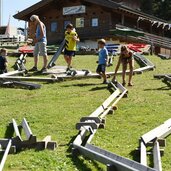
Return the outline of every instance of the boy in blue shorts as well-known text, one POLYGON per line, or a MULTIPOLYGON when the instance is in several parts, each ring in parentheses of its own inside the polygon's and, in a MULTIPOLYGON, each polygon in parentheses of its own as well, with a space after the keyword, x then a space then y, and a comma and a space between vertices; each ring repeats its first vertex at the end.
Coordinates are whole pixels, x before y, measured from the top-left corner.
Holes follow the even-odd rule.
POLYGON ((101 76, 102 76, 103 80, 103 84, 108 84, 106 73, 106 69, 108 58, 108 51, 105 46, 106 42, 104 39, 100 39, 98 42, 99 51, 99 55, 98 66, 96 70, 97 73, 101 76))
POLYGON ((0 74, 7 73, 7 66, 8 64, 6 56, 7 56, 7 50, 4 48, 3 47, 0 51, 0 74))

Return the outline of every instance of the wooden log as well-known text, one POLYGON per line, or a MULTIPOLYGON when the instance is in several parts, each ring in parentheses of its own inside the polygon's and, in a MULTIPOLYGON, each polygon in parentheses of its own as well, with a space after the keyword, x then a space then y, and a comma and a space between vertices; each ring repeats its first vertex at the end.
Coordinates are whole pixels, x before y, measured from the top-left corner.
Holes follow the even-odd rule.
POLYGON ((158 141, 156 140, 155 144, 154 142, 153 153, 153 158, 154 168, 158 171, 162 171, 162 166, 160 153, 160 149, 158 141))
POLYGON ((12 140, 9 140, 7 145, 2 159, 0 163, 0 171, 2 171, 6 161, 8 155, 12 144, 12 140))

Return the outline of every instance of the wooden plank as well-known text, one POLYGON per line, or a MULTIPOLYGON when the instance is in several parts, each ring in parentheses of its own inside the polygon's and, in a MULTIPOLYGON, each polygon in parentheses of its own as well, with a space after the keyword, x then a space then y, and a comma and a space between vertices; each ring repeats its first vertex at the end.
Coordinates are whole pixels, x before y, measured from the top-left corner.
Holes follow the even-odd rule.
POLYGON ((158 171, 162 171, 162 166, 160 153, 160 149, 158 141, 155 141, 153 149, 153 158, 154 168, 158 171))
POLYGON ((157 138, 162 139, 163 139, 170 135, 171 133, 171 119, 168 120, 163 123, 167 126, 165 127, 167 127, 165 132, 157 138))
POLYGON ((170 131, 171 127, 171 119, 170 119, 166 121, 161 125, 155 128, 142 136, 141 138, 144 142, 146 144, 151 141, 155 139, 156 138, 163 138, 161 137, 167 133, 170 133, 171 129, 170 131))
POLYGON ((117 155, 113 153, 107 151, 94 146, 87 143, 85 147, 77 145, 74 144, 74 148, 78 149, 80 153, 86 157, 91 158, 89 159, 95 160, 102 163, 106 165, 110 165, 115 166, 118 170, 119 171, 156 171, 156 170, 140 164, 140 163, 131 160, 117 155))
POLYGON ((133 70, 137 72, 142 72, 152 70, 154 70, 154 67, 150 66, 146 66, 144 67, 143 67, 133 70))
MULTIPOLYGON (((113 103, 110 107, 107 107, 109 108, 105 110, 100 116, 101 120, 102 119, 111 111, 115 111, 112 109, 117 106, 115 105, 120 101, 123 96, 124 98, 124 95, 128 92, 127 89, 120 85, 120 83, 117 83, 117 85, 121 91, 122 92, 119 96, 113 103)), ((112 83, 111 83, 112 85, 114 84, 112 83)))
POLYGON ((9 140, 8 144, 6 148, 2 159, 0 163, 0 171, 2 171, 6 161, 8 155, 12 144, 12 140, 9 140))
POLYGON ((112 95, 107 98, 103 103, 102 105, 105 110, 110 104, 111 104, 114 99, 118 97, 120 93, 119 89, 118 89, 113 93, 112 94, 112 95))
POLYGON ((29 140, 32 135, 33 135, 31 130, 28 124, 28 123, 24 117, 21 124, 23 128, 27 139, 29 140))
POLYGON ((4 73, 5 74, 0 74, 0 78, 2 78, 8 76, 12 76, 25 73, 25 71, 10 71, 12 72, 4 73))
POLYGON ((59 80, 55 78, 50 78, 46 77, 48 78, 40 77, 28 77, 14 76, 3 76, 5 77, 0 77, 1 80, 8 80, 13 81, 11 80, 20 81, 37 81, 40 82, 38 81, 47 82, 59 82, 59 80))
POLYGON ((18 126, 15 120, 16 119, 12 119, 12 122, 14 130, 16 135, 19 139, 21 142, 22 140, 18 127, 18 126))
POLYGON ((54 64, 60 55, 65 45, 65 38, 60 45, 57 51, 52 58, 48 64, 48 68, 50 68, 54 66, 54 64))
POLYGON ((159 78, 158 79, 164 78, 166 75, 170 77, 171 77, 171 74, 156 74, 152 76, 155 78, 159 78))
POLYGON ((147 154, 146 147, 143 141, 141 141, 140 144, 140 163, 145 166, 147 166, 147 154))
POLYGON ((102 106, 101 106, 94 111, 89 117, 97 117, 104 112, 104 111, 110 104, 120 93, 119 89, 118 89, 113 93, 111 93, 113 94, 108 97, 110 98, 108 98, 103 102, 102 106))
POLYGON ((99 117, 99 116, 104 110, 105 109, 101 106, 99 106, 94 112, 89 115, 89 117, 99 117))

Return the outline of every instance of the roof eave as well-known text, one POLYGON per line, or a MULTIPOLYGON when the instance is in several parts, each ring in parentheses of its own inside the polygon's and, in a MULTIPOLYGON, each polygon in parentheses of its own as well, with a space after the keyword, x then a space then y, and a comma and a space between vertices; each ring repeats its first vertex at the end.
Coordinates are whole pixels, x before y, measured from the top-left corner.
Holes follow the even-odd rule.
POLYGON ((52 0, 43 0, 39 2, 22 11, 17 13, 18 14, 16 14, 12 16, 16 19, 23 20, 27 20, 27 17, 25 16, 29 16, 34 13, 36 13, 34 12, 40 9, 40 8, 48 4, 48 3, 54 1, 52 0))

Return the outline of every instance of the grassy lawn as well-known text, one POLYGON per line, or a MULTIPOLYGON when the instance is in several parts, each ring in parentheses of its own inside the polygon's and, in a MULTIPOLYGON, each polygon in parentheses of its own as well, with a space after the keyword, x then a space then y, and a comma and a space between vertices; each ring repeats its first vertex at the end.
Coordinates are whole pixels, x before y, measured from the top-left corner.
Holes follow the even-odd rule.
MULTIPOLYGON (((44 83, 41 89, 32 91, 21 89, 0 88, 0 102, 1 106, 0 125, 0 137, 3 138, 8 137, 8 133, 6 131, 6 127, 13 117, 19 124, 24 116, 29 122, 33 133, 35 134, 40 141, 47 135, 52 135, 52 140, 57 141, 59 147, 54 151, 43 150, 45 151, 26 150, 13 155, 9 155, 5 167, 4 171, 27 171, 72 171, 76 170, 83 171, 105 171, 106 167, 97 162, 86 159, 82 157, 76 158, 71 156, 71 153, 69 145, 73 140, 78 132, 75 128, 75 124, 79 121, 81 117, 90 115, 110 94, 105 85, 101 84, 102 80, 98 79, 88 79, 84 80, 79 80, 65 81, 60 83, 48 84, 44 83)), ((147 72, 141 75, 136 75, 133 77, 135 86, 129 89, 129 97, 121 100, 118 105, 118 109, 114 115, 108 115, 105 129, 99 129, 92 142, 92 143, 102 148, 131 159, 139 160, 139 157, 135 150, 138 146, 138 140, 140 136, 159 125, 171 117, 171 89, 159 80, 153 80, 153 74, 160 73, 171 73, 171 60, 161 60, 160 58, 153 56, 147 56, 156 66, 156 70, 147 72)), ((79 69, 89 69, 94 72, 96 69, 96 65, 97 56, 76 56, 73 61, 73 67, 79 69)), ((165 149, 165 155, 162 157, 163 171, 170 171, 171 166, 170 162, 171 154, 171 137, 167 137, 167 145, 165 149)), ((33 58, 29 57, 27 60, 26 68, 30 68, 33 64, 33 58)), ((62 57, 61 57, 57 64, 60 65, 66 65, 62 57)), ((9 57, 9 61, 12 65, 17 58, 12 57, 9 57)), ((107 69, 109 71, 114 70, 114 66, 107 69)), ((116 79, 121 80, 120 75, 116 79)), ((40 59, 40 69, 42 60, 40 59)), ((116 64, 117 59, 113 61, 116 64)), ((151 164, 150 158, 149 163, 151 164)))

